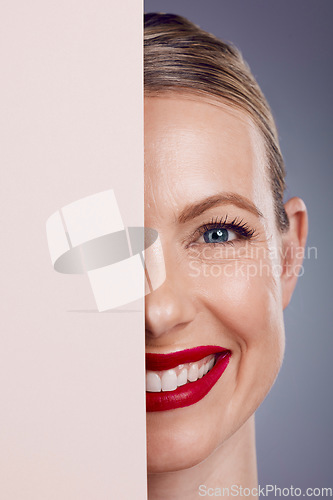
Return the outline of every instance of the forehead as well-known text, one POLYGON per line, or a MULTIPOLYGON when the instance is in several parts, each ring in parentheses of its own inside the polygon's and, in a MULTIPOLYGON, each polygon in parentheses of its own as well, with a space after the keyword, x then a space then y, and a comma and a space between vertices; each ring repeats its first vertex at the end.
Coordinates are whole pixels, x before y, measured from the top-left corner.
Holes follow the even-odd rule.
POLYGON ((264 144, 260 132, 246 113, 223 103, 212 103, 202 98, 192 98, 176 95, 177 96, 149 97, 145 98, 145 186, 146 208, 163 207, 163 214, 172 211, 176 216, 186 202, 214 195, 218 192, 232 192, 248 198, 266 212, 272 204, 268 180, 264 144))

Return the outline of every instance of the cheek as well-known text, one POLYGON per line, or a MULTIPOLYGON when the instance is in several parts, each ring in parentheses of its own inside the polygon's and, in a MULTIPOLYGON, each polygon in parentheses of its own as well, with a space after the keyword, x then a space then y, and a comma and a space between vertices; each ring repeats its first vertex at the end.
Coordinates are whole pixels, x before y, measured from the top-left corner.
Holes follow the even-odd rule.
POLYGON ((227 336, 233 345, 237 345, 241 354, 250 352, 253 357, 260 355, 262 366, 268 365, 274 361, 274 366, 281 363, 284 347, 284 333, 280 286, 278 280, 272 275, 273 263, 269 261, 247 261, 236 260, 220 264, 209 264, 201 263, 201 272, 194 285, 198 297, 218 325, 223 337, 227 336))
POLYGON ((237 260, 219 266, 221 271, 218 277, 217 264, 207 266, 197 279, 195 286, 197 297, 212 321, 218 334, 216 341, 224 346, 225 342, 232 351, 232 357, 229 370, 231 394, 225 411, 232 421, 242 423, 256 410, 272 387, 281 365, 284 351, 284 327, 279 284, 271 273, 272 265, 269 261, 263 268, 261 261, 244 262, 237 260))

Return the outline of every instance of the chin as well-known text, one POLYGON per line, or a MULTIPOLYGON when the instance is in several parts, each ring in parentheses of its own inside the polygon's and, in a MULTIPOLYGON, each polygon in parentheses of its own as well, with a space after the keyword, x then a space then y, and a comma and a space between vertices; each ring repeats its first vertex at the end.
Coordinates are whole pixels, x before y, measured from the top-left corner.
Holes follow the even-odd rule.
POLYGON ((181 456, 177 459, 172 455, 160 457, 154 453, 152 459, 150 460, 151 453, 148 445, 148 455, 147 468, 148 474, 155 474, 162 473, 175 472, 191 468, 197 465, 203 461, 208 457, 204 454, 200 457, 195 457, 192 455, 185 456, 181 456))
POLYGON ((216 396, 210 394, 194 405, 169 411, 147 413, 147 461, 148 473, 157 473, 177 471, 194 467, 206 459, 216 448, 226 440, 233 431, 227 424, 225 416, 209 403, 211 399, 216 403, 216 396))
MULTIPOLYGON (((213 436, 204 436, 196 426, 189 428, 186 426, 177 430, 170 430, 163 431, 161 428, 161 421, 151 428, 147 424, 147 466, 148 474, 158 473, 173 472, 191 468, 197 465, 203 461, 214 451, 213 436)), ((200 426, 198 421, 198 428, 200 426)))

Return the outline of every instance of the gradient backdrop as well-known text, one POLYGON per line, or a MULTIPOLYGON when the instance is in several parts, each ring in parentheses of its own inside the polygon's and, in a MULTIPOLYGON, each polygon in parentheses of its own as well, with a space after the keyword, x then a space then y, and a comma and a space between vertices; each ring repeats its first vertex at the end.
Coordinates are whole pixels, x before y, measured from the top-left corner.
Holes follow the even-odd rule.
POLYGON ((257 438, 259 477, 260 485, 271 484, 281 487, 333 487, 333 407, 332 396, 333 372, 332 353, 333 349, 332 306, 333 289, 332 284, 331 254, 333 241, 331 228, 333 171, 332 166, 332 97, 333 1, 326 0, 145 0, 145 12, 168 12, 183 15, 224 40, 233 42, 242 52, 270 103, 278 126, 282 150, 287 166, 287 198, 297 195, 304 199, 308 207, 310 226, 308 247, 317 247, 317 258, 306 259, 304 275, 300 279, 291 304, 285 313, 287 345, 284 365, 274 388, 257 413, 257 438))

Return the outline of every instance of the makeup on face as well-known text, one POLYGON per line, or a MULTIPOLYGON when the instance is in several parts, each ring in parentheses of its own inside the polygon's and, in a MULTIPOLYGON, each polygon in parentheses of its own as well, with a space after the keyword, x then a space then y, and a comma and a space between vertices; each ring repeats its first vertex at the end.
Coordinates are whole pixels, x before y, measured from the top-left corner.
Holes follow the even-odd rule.
POLYGON ((147 412, 173 410, 171 409, 182 408, 194 404, 203 398, 212 388, 223 374, 228 365, 231 354, 230 350, 217 346, 200 346, 193 348, 166 354, 162 354, 146 353, 146 408, 147 412))

